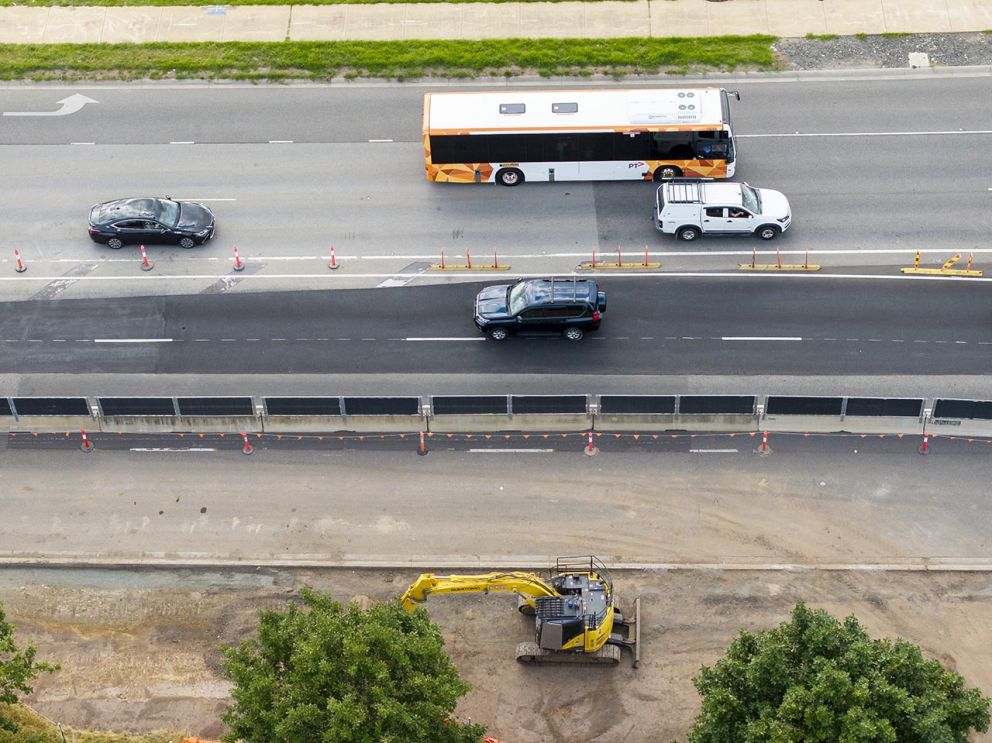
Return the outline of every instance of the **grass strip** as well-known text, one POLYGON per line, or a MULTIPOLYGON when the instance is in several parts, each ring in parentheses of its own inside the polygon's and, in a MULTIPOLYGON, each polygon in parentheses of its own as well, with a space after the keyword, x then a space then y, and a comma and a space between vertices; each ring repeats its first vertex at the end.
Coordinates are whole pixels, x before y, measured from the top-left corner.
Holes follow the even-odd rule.
POLYGON ((184 737, 176 732, 166 732, 128 735, 124 733, 86 731, 64 726, 65 739, 56 726, 29 708, 18 704, 11 705, 0 704, 4 716, 14 722, 19 730, 12 732, 0 729, 0 743, 61 743, 64 739, 75 743, 176 743, 184 737))
POLYGON ((675 74, 709 70, 774 69, 776 62, 770 45, 777 37, 756 35, 695 38, 537 39, 418 41, 251 42, 199 43, 0 45, 0 79, 59 80, 204 79, 289 80, 325 81, 337 77, 367 77, 405 80, 432 77, 459 78, 537 74, 548 76, 625 75, 670 73, 675 74))

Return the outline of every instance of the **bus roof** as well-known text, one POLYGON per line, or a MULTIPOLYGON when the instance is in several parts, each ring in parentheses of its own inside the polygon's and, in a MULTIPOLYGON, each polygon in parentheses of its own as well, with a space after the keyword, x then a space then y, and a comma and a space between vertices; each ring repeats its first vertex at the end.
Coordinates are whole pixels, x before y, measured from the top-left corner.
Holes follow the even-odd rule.
POLYGON ((721 130, 728 124, 723 91, 717 88, 598 89, 522 90, 508 88, 500 91, 427 93, 424 102, 424 133, 447 134, 478 132, 493 132, 601 130, 627 131, 634 130, 721 130))

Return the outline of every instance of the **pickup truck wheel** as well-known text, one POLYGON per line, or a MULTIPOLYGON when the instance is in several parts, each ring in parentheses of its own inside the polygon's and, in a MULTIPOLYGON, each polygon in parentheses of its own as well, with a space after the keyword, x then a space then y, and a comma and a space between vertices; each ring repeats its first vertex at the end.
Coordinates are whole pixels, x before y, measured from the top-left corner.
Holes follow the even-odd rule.
POLYGON ((494 341, 502 341, 507 339, 509 335, 508 329, 501 327, 497 327, 488 331, 487 336, 494 341))
POLYGON ((766 225, 758 228, 757 233, 762 240, 771 240, 776 238, 780 233, 779 228, 771 225, 766 225))
POLYGON ((510 187, 518 185, 524 181, 523 173, 519 170, 514 168, 509 168, 498 171, 496 178, 498 182, 505 186, 510 187))
POLYGON ((570 341, 580 341, 584 336, 584 332, 581 328, 573 326, 574 327, 567 327, 563 333, 564 338, 570 341))
POLYGON ((680 177, 682 173, 681 169, 673 165, 664 165, 655 170, 653 177, 655 181, 660 181, 680 177))
POLYGON ((676 236, 679 241, 694 241, 700 236, 700 232, 698 228, 692 227, 682 227, 677 231, 676 236))

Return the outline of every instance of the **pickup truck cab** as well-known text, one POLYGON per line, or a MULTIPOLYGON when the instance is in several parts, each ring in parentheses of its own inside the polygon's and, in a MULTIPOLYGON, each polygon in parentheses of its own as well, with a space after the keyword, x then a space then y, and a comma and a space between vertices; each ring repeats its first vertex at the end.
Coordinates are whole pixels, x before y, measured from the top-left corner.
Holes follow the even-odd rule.
POLYGON ((745 182, 716 182, 711 179, 691 178, 675 178, 663 182, 656 192, 655 214, 656 228, 663 233, 675 235, 678 240, 692 241, 703 235, 736 235, 753 234, 770 241, 789 228, 791 221, 791 210, 788 200, 782 193, 769 189, 752 187, 745 182))

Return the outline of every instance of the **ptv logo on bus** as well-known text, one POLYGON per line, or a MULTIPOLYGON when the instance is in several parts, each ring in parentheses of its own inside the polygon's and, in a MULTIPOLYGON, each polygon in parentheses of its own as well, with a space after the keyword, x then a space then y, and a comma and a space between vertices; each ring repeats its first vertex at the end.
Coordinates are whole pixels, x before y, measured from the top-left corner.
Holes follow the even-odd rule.
POLYGON ((646 163, 640 161, 638 162, 628 164, 628 168, 630 169, 643 167, 646 163))

